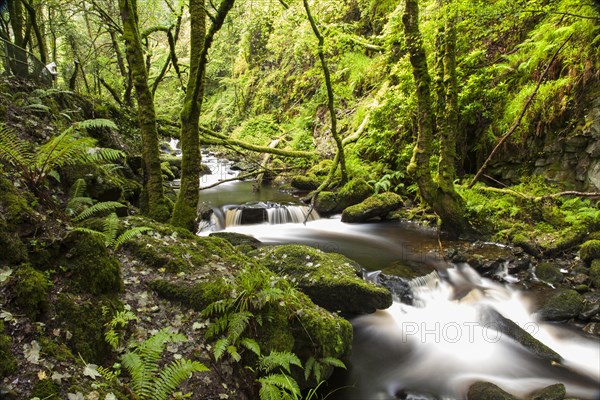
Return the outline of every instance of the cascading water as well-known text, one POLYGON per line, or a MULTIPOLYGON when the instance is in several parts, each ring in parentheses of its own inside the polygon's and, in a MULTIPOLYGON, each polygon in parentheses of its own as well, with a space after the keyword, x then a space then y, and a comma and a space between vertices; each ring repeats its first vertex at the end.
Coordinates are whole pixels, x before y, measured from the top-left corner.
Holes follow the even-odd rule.
POLYGON ((464 399, 471 383, 485 381, 494 383, 512 394, 523 397, 538 389, 559 382, 565 383, 568 395, 591 400, 600 399, 600 347, 597 338, 584 337, 560 327, 542 323, 529 313, 525 297, 518 291, 479 276, 472 268, 466 264, 444 270, 445 279, 441 279, 437 272, 410 282, 414 298, 413 306, 396 302, 388 309, 356 318, 353 322, 355 333, 352 356, 353 373, 349 384, 356 384, 356 389, 342 392, 345 400, 388 399, 407 398, 407 393, 420 393, 422 398, 464 399), (547 354, 527 348, 512 338, 527 333, 556 352, 547 354), (509 330, 501 329, 507 319, 514 322, 509 330))

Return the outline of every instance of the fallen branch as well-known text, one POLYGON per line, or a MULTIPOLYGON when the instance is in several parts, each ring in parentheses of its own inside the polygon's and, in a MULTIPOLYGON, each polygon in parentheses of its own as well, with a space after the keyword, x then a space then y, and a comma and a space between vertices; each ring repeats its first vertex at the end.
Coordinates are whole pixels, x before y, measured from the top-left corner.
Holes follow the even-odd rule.
POLYGON ((259 175, 263 174, 267 172, 282 172, 292 170, 289 168, 278 168, 276 169, 263 169, 254 171, 239 175, 235 177, 220 180, 217 182, 208 186, 200 187, 200 191, 216 187, 224 183, 247 179, 249 178, 253 178, 259 175))
POLYGON ((520 125, 523 118, 527 110, 531 104, 541 85, 551 66, 554 62, 560 52, 573 35, 571 33, 556 51, 539 78, 536 86, 524 105, 522 110, 514 124, 510 128, 501 138, 478 171, 477 173, 467 187, 472 188, 488 165, 493 157, 504 143, 516 130, 520 125))

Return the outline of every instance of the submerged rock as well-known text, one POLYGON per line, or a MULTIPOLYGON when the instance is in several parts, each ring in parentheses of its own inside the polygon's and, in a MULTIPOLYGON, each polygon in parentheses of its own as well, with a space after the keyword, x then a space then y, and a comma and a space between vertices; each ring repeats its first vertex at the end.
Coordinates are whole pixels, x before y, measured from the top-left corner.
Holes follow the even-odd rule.
POLYGON ((308 246, 298 245, 284 245, 269 248, 263 254, 261 262, 268 268, 279 275, 283 276, 297 284, 299 289, 305 293, 317 304, 331 311, 340 311, 344 313, 357 314, 369 313, 389 307, 392 303, 392 294, 386 289, 375 285, 360 278, 360 266, 344 256, 336 253, 326 253, 322 251, 308 246))
POLYGON ((467 394, 467 400, 519 400, 518 398, 503 390, 499 387, 492 383, 488 382, 477 382, 471 385, 467 394))

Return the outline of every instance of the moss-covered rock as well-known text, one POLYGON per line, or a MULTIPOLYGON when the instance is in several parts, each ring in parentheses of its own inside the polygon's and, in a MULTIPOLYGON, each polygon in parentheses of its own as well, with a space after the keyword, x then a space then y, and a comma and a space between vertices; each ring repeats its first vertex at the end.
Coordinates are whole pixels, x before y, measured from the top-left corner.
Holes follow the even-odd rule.
POLYGON ((333 192, 327 191, 323 191, 318 195, 314 204, 314 209, 319 213, 324 215, 329 214, 333 214, 342 210, 338 206, 338 194, 333 192))
POLYGON ((537 277, 543 281, 550 283, 559 283, 563 281, 563 276, 561 272, 560 273, 560 268, 549 262, 540 262, 535 269, 535 273, 537 277))
POLYGON ((499 387, 492 383, 488 382, 476 382, 470 386, 467 395, 467 400, 518 400, 518 398, 503 390, 499 387))
POLYGON ((583 310, 584 304, 584 297, 576 291, 572 289, 557 289, 550 294, 542 306, 537 312, 542 319, 553 321, 569 319, 575 317, 583 310))
POLYGON ((376 194, 368 198, 359 204, 351 206, 345 209, 342 214, 342 222, 348 222, 352 223, 357 222, 363 222, 375 218, 385 218, 390 212, 403 206, 403 198, 395 193, 387 192, 380 194, 376 194))
POLYGON ((213 232, 208 236, 221 238, 226 240, 234 246, 237 247, 243 246, 244 249, 255 249, 259 247, 262 243, 261 241, 251 236, 239 233, 233 232, 213 232))
POLYGON ((540 390, 535 392, 529 396, 529 400, 563 400, 566 395, 566 389, 564 384, 557 384, 551 385, 540 390))
POLYGON ((285 277, 298 285, 298 288, 309 296, 313 302, 331 311, 340 311, 345 313, 358 314, 373 312, 377 309, 383 309, 389 307, 392 302, 391 293, 386 289, 365 281, 358 276, 360 268, 356 263, 340 254, 332 253, 326 253, 312 247, 300 245, 283 245, 266 249, 261 262, 272 271, 281 276, 285 277))
POLYGON ((600 259, 595 259, 597 260, 592 261, 589 272, 589 276, 591 281, 592 286, 596 287, 596 288, 600 289, 600 259))
POLYGON ((26 247, 21 240, 21 236, 26 236, 35 230, 35 214, 33 209, 28 205, 34 200, 28 192, 19 193, 11 182, 4 178, 0 178, 0 265, 6 264, 11 265, 15 265, 27 261, 27 252, 26 247))
POLYGON ((592 260, 596 259, 600 259, 600 240, 587 240, 581 247, 579 253, 581 259, 587 263, 591 263, 592 260))
POLYGON ((104 297, 88 299, 70 294, 60 294, 56 304, 56 318, 61 328, 71 333, 70 339, 67 344, 74 354, 80 354, 86 362, 100 363, 108 357, 111 353, 111 349, 105 340, 104 335, 104 324, 108 322, 110 313, 104 313, 103 308, 113 311, 121 307, 120 303, 116 300, 104 297))
POLYGON ((297 175, 291 178, 291 183, 292 187, 301 190, 313 190, 317 189, 323 180, 323 178, 319 178, 313 174, 309 174, 305 175, 297 175))
POLYGON ((173 277, 170 279, 158 279, 150 282, 150 287, 158 293, 162 297, 169 300, 180 302, 186 306, 196 310, 201 311, 211 303, 220 299, 227 295, 227 287, 225 283, 222 279, 213 279, 209 281, 196 283, 191 284, 184 279, 178 279, 173 277))
POLYGON ((352 179, 336 192, 332 192, 324 191, 320 193, 315 202, 315 210, 322 214, 329 214, 340 213, 346 208, 361 202, 371 195, 373 191, 372 187, 363 179, 352 179))
POLYGON ((44 275, 26 263, 15 271, 11 284, 10 290, 12 294, 14 303, 20 311, 33 320, 36 320, 48 311, 48 293, 52 284, 44 275))
POLYGON ((18 367, 17 361, 12 353, 11 348, 11 344, 12 340, 10 336, 5 334, 5 329, 4 324, 2 320, 0 320, 0 360, 3 360, 0 363, 0 378, 4 377, 16 371, 18 367))
POLYGON ((70 275, 69 283, 73 291, 97 295, 106 294, 115 294, 121 291, 123 286, 121 275, 119 262, 113 257, 109 255, 104 241, 100 238, 86 233, 78 232, 72 232, 63 241, 60 245, 61 251, 63 255, 59 261, 60 265, 66 267, 70 275))

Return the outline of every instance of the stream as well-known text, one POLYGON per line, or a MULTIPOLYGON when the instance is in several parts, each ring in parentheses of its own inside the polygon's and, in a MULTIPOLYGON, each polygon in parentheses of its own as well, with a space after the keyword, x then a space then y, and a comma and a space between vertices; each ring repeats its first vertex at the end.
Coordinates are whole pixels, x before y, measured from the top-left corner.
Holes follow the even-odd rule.
MULTIPOLYGON (((572 327, 540 322, 532 312, 528 295, 508 284, 513 278, 505 275, 503 283, 482 277, 466 263, 448 264, 435 255, 439 246, 436 232, 411 223, 385 222, 354 224, 342 224, 339 217, 321 218, 314 212, 303 225, 308 209, 294 196, 263 186, 259 192, 253 190, 253 182, 229 182, 201 192, 201 200, 214 210, 211 220, 204 223, 198 235, 207 235, 214 231, 237 232, 253 236, 266 244, 295 243, 309 245, 325 251, 341 253, 361 264, 376 280, 378 270, 392 275, 398 266, 409 266, 423 275, 409 282, 414 299, 411 305, 396 300, 391 308, 352 319, 354 339, 348 372, 334 374, 333 384, 336 391, 328 398, 337 400, 448 399, 464 399, 470 385, 477 381, 488 381, 519 397, 525 397, 534 391, 558 382, 565 383, 568 396, 589 400, 600 400, 600 343, 597 337, 586 336, 572 327), (558 362, 536 355, 498 328, 497 315, 508 320, 556 352, 560 358, 558 362)), ((202 178, 201 187, 237 175, 231 164, 205 152, 203 159, 213 173, 202 178)))

